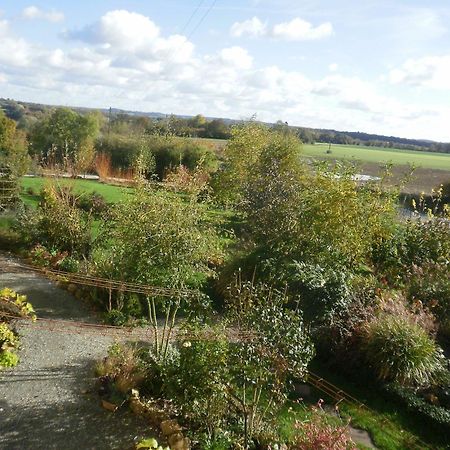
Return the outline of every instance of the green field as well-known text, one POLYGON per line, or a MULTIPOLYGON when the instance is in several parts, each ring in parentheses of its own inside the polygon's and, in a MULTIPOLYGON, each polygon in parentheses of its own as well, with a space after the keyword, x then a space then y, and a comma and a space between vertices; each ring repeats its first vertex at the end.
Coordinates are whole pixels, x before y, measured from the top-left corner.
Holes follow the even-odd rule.
POLYGON ((450 154, 407 150, 393 149, 347 145, 331 144, 331 153, 326 153, 329 147, 329 144, 303 144, 303 151, 305 156, 317 158, 341 159, 358 161, 362 163, 368 162, 371 163, 392 163, 395 165, 412 165, 423 168, 446 170, 450 171, 450 154))
POLYGON ((38 177, 34 178, 30 178, 26 177, 21 179, 22 192, 21 196, 25 204, 36 206, 40 199, 39 194, 41 190, 45 185, 47 183, 54 181, 60 185, 65 186, 72 186, 75 193, 79 194, 86 193, 91 193, 95 192, 103 196, 108 203, 116 203, 122 199, 126 195, 133 191, 131 188, 117 186, 106 184, 91 180, 75 179, 51 179, 38 177))

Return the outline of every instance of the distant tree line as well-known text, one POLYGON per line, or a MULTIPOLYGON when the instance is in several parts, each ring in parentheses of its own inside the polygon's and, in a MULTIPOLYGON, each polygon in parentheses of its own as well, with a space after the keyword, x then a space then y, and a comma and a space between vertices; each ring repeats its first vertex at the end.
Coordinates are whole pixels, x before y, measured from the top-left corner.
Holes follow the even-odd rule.
MULTIPOLYGON (((103 135, 108 136, 112 134, 126 136, 137 133, 157 133, 163 135, 172 135, 181 137, 198 138, 229 139, 231 135, 231 127, 242 121, 217 118, 210 119, 200 114, 193 117, 187 117, 154 113, 127 112, 119 110, 101 110, 104 120, 104 125, 101 131, 103 135)), ((281 120, 276 123, 268 125, 276 129, 285 127, 295 134, 303 143, 312 144, 320 142, 325 143, 368 146, 445 153, 450 153, 450 143, 446 143, 424 140, 410 139, 357 132, 342 131, 291 126, 281 120)), ((17 122, 17 128, 28 132, 36 123, 44 118, 53 107, 46 105, 15 101, 10 99, 0 99, 0 110, 4 111, 5 116, 17 122)), ((71 108, 80 114, 85 115, 92 113, 92 109, 86 108, 71 108)))

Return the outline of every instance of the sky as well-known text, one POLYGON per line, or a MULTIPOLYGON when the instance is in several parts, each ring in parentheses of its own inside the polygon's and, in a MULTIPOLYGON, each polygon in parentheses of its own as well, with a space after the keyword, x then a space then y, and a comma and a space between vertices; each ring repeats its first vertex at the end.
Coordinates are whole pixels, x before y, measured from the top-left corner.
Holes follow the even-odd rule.
POLYGON ((292 125, 371 133, 450 142, 450 2, 446 0, 137 0, 130 1, 106 0, 44 0, 40 1, 0 0, 0 97, 51 104, 100 108, 112 107, 132 110, 239 119, 254 117, 263 121, 286 121, 292 125))

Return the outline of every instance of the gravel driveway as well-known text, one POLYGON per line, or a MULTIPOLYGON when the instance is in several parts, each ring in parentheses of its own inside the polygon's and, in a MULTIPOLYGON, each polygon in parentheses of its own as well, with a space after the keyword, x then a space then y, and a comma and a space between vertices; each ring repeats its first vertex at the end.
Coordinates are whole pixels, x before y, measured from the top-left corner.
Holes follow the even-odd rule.
MULTIPOLYGON (((152 429, 141 419, 127 411, 112 413, 101 408, 97 394, 93 390, 93 368, 95 361, 104 356, 108 347, 115 339, 110 336, 96 335, 91 332, 71 333, 63 331, 52 331, 31 326, 20 326, 21 339, 20 362, 16 369, 0 371, 0 448, 4 450, 53 449, 64 450, 105 449, 127 449, 132 447, 134 439, 152 435, 152 429)), ((35 274, 21 271, 14 259, 4 254, 0 254, 0 287, 9 287, 22 294, 26 294, 36 311, 38 317, 76 321, 95 322, 95 315, 77 299, 51 282, 35 274)))

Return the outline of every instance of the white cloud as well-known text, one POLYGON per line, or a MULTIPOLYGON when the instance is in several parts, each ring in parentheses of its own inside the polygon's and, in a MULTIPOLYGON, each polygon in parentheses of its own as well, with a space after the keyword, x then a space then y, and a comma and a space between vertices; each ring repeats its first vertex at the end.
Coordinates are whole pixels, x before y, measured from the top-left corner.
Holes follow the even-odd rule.
POLYGON ((46 20, 50 22, 60 22, 64 20, 64 14, 61 12, 55 10, 45 11, 35 6, 27 6, 22 12, 22 17, 26 19, 33 20, 46 20))
POLYGON ((246 20, 242 22, 235 22, 232 26, 230 32, 233 37, 240 37, 246 35, 253 37, 257 37, 265 35, 267 32, 267 24, 264 23, 256 16, 251 19, 246 20))
POLYGON ((284 22, 276 24, 270 27, 264 23, 257 17, 241 22, 235 22, 230 29, 230 34, 234 37, 240 37, 245 35, 253 37, 271 37, 275 39, 294 41, 298 41, 319 40, 330 36, 334 33, 331 22, 326 22, 315 27, 309 22, 297 17, 288 22, 284 22))
POLYGON ((276 24, 273 28, 271 33, 276 38, 284 39, 294 41, 302 41, 322 39, 331 36, 333 33, 333 28, 331 23, 329 22, 324 23, 315 27, 310 23, 300 18, 294 18, 292 21, 276 24))
MULTIPOLYGON (((173 62, 183 63, 190 59, 195 46, 182 35, 174 35, 164 38, 160 36, 160 29, 154 22, 144 15, 124 10, 115 10, 106 13, 99 21, 80 30, 67 31, 64 35, 67 39, 78 40, 91 44, 97 45, 104 53, 134 55, 148 58, 169 59, 173 62)), ((131 60, 126 58, 128 62, 131 60)))
POLYGON ((235 47, 226 48, 220 51, 220 55, 221 59, 226 65, 230 65, 242 69, 250 69, 252 65, 253 59, 249 54, 248 51, 240 47, 234 46, 235 47))
POLYGON ((405 84, 413 86, 427 87, 435 89, 450 90, 450 54, 441 56, 429 56, 417 59, 409 59, 399 68, 392 69, 388 76, 389 81, 394 84, 405 84))
MULTIPOLYGON (((127 109, 194 114, 201 112, 212 116, 249 117, 256 113, 261 120, 274 121, 281 118, 292 124, 340 129, 355 129, 399 135, 432 130, 444 123, 448 110, 427 109, 396 100, 382 93, 376 83, 332 73, 321 79, 313 79, 298 70, 289 71, 274 65, 257 65, 248 51, 238 46, 223 48, 208 54, 198 54, 189 40, 181 35, 164 35, 156 24, 149 18, 140 14, 121 10, 108 12, 86 28, 65 33, 67 38, 79 40, 61 48, 39 46, 13 34, 6 21, 0 19, 0 34, 4 33, 0 47, 1 82, 3 95, 47 103, 100 107, 111 106, 127 109)), ((423 137, 433 137, 427 132, 423 137)))
POLYGON ((9 24, 7 20, 2 19, 1 21, 0 19, 0 37, 7 36, 9 32, 9 24))
POLYGON ((339 67, 337 63, 333 63, 329 64, 328 68, 330 72, 335 72, 337 71, 339 67))

